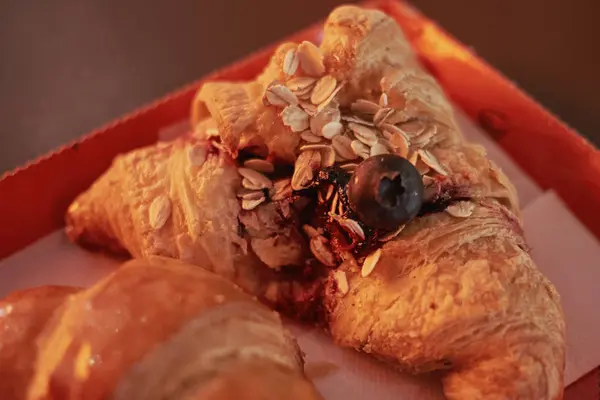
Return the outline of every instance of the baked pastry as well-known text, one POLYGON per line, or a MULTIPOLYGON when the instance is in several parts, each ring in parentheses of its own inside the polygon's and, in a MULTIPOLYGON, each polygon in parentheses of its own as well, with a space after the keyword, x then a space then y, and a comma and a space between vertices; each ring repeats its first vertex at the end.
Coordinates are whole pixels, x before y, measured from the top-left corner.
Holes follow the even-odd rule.
POLYGON ((88 290, 63 287, 42 287, 12 294, 0 303, 0 309, 5 311, 0 317, 0 395, 2 399, 128 399, 279 399, 286 398, 303 400, 322 399, 303 372, 303 360, 295 341, 282 326, 278 315, 221 277, 171 259, 153 257, 147 260, 131 261, 88 290))
POLYGON ((558 292, 534 265, 524 239, 515 189, 500 169, 486 157, 484 148, 464 141, 442 90, 422 68, 396 22, 380 11, 344 6, 333 11, 326 22, 320 48, 309 42, 281 44, 262 74, 253 82, 213 82, 202 85, 190 110, 193 133, 174 141, 140 149, 116 158, 110 169, 71 205, 67 214, 67 233, 75 241, 84 245, 126 252, 139 258, 159 254, 206 266, 285 313, 323 326, 337 343, 368 353, 405 371, 417 373, 443 369, 443 388, 448 399, 561 399, 565 351, 565 328, 558 292))

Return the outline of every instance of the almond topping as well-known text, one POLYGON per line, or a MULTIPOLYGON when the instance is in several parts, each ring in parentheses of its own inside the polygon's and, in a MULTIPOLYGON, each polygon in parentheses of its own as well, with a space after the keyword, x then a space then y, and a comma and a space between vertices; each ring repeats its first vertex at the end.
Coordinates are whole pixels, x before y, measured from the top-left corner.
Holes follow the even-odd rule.
POLYGON ((387 107, 388 105, 388 97, 386 93, 384 93, 386 92, 382 93, 379 99, 379 106, 382 107, 387 107))
POLYGON ((369 127, 351 122, 347 125, 352 131, 357 139, 361 142, 369 146, 371 146, 377 143, 377 139, 378 137, 376 131, 369 127))
POLYGON ((444 168, 438 161, 434 155, 428 151, 424 149, 418 149, 418 153, 424 163, 430 167, 438 173, 442 175, 447 176, 447 172, 444 168))
POLYGON ((249 168, 254 170, 265 174, 269 174, 274 172, 274 165, 270 162, 266 160, 258 158, 249 159, 244 162, 244 167, 249 168))
POLYGON ((475 204, 471 202, 467 201, 460 201, 455 203, 448 206, 445 211, 449 214, 454 217, 461 218, 467 218, 471 216, 475 208, 475 204))
POLYGON ((300 66, 304 72, 308 75, 319 76, 323 75, 325 71, 325 67, 323 63, 323 55, 320 49, 312 43, 307 41, 303 41, 298 47, 298 55, 300 66))
POLYGON ((149 208, 149 222, 151 227, 157 230, 161 229, 169 218, 171 214, 172 210, 172 204, 170 199, 165 195, 160 195, 153 200, 149 208))
POLYGON ((351 146, 352 140, 345 136, 337 135, 332 140, 332 144, 335 152, 343 158, 347 160, 353 160, 356 156, 351 146))
POLYGON ((373 102, 363 99, 359 99, 351 104, 351 110, 356 113, 361 114, 374 115, 380 110, 380 106, 373 102))
POLYGON ((293 132, 301 132, 309 128, 309 115, 298 106, 296 105, 288 105, 283 111, 281 115, 284 125, 290 127, 293 132))
POLYGON ((242 199, 242 208, 249 211, 254 209, 265 201, 265 197, 263 194, 260 198, 251 200, 247 199, 242 199))
POLYGON ((298 67, 299 63, 299 56, 297 51, 295 48, 287 51, 284 57, 283 64, 283 72, 289 76, 294 75, 298 67))
POLYGON ((334 273, 334 278, 336 282, 338 288, 342 295, 346 295, 349 291, 349 286, 348 281, 346 275, 344 271, 336 270, 334 273))
POLYGON ((298 100, 296 96, 292 91, 285 86, 280 84, 276 84, 268 87, 265 92, 265 96, 269 104, 277 106, 285 107, 289 105, 294 105, 298 104, 298 100))
POLYGON ((270 188, 273 186, 273 182, 263 174, 253 169, 241 167, 237 169, 241 176, 249 181, 254 185, 262 189, 266 188, 270 188))
POLYGON ((382 253, 382 249, 377 249, 376 251, 370 254, 365 258, 361 271, 361 275, 362 277, 366 277, 371 274, 378 262, 382 253))
POLYGON ((331 75, 327 75, 318 80, 316 84, 311 95, 310 99, 313 104, 318 105, 322 103, 333 93, 336 88, 337 82, 335 78, 331 75))
POLYGON ((342 133, 343 129, 343 125, 339 122, 335 121, 332 121, 323 126, 323 127, 321 131, 322 136, 330 140, 334 138, 336 136, 342 133))
POLYGON ((351 147, 356 156, 366 159, 369 158, 370 150, 366 145, 361 142, 357 140, 353 140, 351 143, 351 147))
POLYGON ((309 91, 316 82, 316 78, 310 77, 295 77, 287 81, 286 85, 290 90, 294 92, 301 91, 309 89, 309 91))

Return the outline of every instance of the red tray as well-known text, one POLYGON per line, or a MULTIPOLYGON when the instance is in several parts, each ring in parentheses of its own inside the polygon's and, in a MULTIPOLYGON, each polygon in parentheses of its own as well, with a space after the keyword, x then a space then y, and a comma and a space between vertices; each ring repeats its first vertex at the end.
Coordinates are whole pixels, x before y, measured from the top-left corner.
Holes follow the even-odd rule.
MULTIPOLYGON (((392 16, 400 23, 423 63, 438 80, 452 100, 497 141, 500 145, 542 188, 555 190, 579 219, 600 239, 600 213, 596 210, 600 202, 600 152, 584 139, 522 91, 513 83, 478 57, 467 47, 445 32, 435 23, 404 3, 391 0, 368 2, 368 7, 376 7, 392 16)), ((155 142, 160 129, 186 118, 195 92, 204 81, 221 79, 236 80, 252 79, 266 64, 276 44, 250 55, 243 60, 213 73, 145 107, 84 136, 79 140, 11 172, 4 174, 0 180, 0 260, 63 226, 63 217, 69 203, 107 169, 115 155, 155 142)), ((567 388, 564 398, 569 400, 599 398, 600 370, 595 370, 567 388)), ((309 40, 316 41, 321 31, 321 23, 285 39, 294 41, 309 40)))

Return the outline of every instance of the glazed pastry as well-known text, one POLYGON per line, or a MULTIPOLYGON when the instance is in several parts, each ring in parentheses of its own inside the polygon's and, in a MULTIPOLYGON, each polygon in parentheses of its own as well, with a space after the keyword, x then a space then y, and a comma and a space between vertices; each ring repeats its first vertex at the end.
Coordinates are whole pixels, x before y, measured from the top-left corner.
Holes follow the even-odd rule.
POLYGON ((4 312, 0 319, 0 366, 2 374, 0 393, 3 399, 128 399, 278 399, 285 398, 306 400, 322 399, 303 372, 303 360, 295 341, 282 326, 278 315, 221 277, 171 259, 153 257, 146 260, 131 261, 88 290, 60 287, 47 287, 32 289, 9 296, 0 305, 4 312))
POLYGON ((289 315, 324 326, 337 343, 368 353, 403 370, 417 373, 443 369, 443 388, 448 399, 558 399, 562 397, 565 348, 564 320, 557 291, 534 265, 524 239, 515 189, 500 169, 487 159, 483 147, 465 142, 455 122, 451 106, 434 79, 422 70, 396 22, 381 12, 346 5, 333 11, 327 20, 320 48, 309 42, 282 44, 264 71, 254 82, 214 82, 203 85, 192 104, 191 119, 195 132, 173 142, 140 149, 118 157, 108 171, 72 204, 67 215, 67 232, 74 241, 88 246, 124 251, 141 258, 159 254, 204 265, 289 315))

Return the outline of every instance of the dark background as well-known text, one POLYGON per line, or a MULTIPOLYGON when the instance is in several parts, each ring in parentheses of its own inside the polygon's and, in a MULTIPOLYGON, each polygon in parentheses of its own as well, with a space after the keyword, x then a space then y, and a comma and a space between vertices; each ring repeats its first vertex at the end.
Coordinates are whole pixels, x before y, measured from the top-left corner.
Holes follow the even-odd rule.
MULTIPOLYGON (((345 1, 221 0, 217 1, 187 0, 51 0, 0 0, 0 173, 34 158, 131 110, 198 78, 217 67, 230 63, 248 53, 325 17, 334 6, 345 1)), ((502 1, 460 0, 415 0, 411 2, 502 71, 552 111, 596 144, 600 144, 600 120, 596 117, 600 108, 600 18, 600 0, 506 0, 502 1)))

